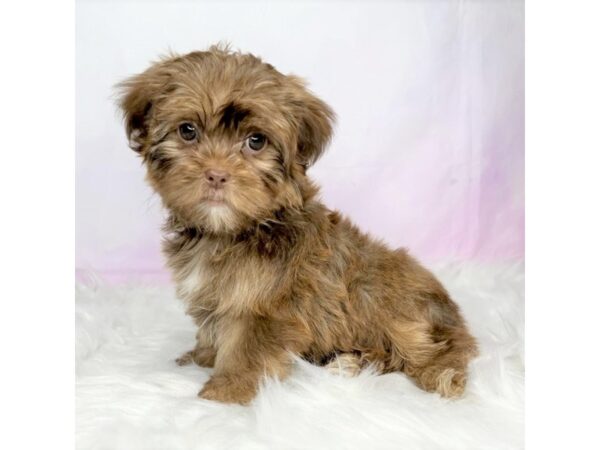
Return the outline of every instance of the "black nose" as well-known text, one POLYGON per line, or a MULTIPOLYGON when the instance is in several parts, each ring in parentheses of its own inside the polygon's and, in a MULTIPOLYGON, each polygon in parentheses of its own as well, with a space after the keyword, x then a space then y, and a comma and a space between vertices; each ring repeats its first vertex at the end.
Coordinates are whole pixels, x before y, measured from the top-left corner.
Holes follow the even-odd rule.
POLYGON ((205 177, 211 187, 216 188, 222 188, 229 179, 230 175, 228 172, 218 170, 210 169, 205 172, 205 177))

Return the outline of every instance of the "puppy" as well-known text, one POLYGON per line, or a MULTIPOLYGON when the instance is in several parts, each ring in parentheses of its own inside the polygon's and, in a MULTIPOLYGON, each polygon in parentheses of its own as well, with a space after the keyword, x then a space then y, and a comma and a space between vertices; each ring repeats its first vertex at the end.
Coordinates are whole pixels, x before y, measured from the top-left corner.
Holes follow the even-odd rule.
POLYGON ((468 331, 459 309, 439 282, 403 249, 392 250, 358 230, 350 221, 324 206, 318 199, 318 190, 305 172, 321 156, 332 134, 333 111, 310 92, 299 78, 282 74, 253 55, 237 53, 216 45, 207 51, 166 58, 120 84, 120 99, 131 147, 141 156, 147 170, 147 180, 160 196, 170 216, 165 225, 164 251, 181 299, 198 327, 195 347, 177 360, 180 365, 192 362, 215 370, 198 395, 202 398, 245 405, 253 399, 263 376, 285 378, 291 370, 293 353, 317 364, 325 364, 340 354, 355 367, 373 364, 383 372, 404 371, 423 389, 451 397, 460 395, 465 387, 468 361, 477 353, 476 342, 468 331))

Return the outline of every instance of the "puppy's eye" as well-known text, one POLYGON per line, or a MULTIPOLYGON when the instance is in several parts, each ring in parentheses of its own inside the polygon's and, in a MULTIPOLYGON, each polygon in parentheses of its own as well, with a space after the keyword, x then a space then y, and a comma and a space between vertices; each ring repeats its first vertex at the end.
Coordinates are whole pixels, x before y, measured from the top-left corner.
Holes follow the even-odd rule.
POLYGON ((183 123, 178 127, 179 134, 183 140, 188 141, 192 141, 196 139, 198 134, 195 126, 191 123, 183 123))
POLYGON ((254 133, 246 139, 245 143, 245 147, 253 152, 258 152, 264 148, 266 144, 267 140, 266 136, 260 133, 254 133))

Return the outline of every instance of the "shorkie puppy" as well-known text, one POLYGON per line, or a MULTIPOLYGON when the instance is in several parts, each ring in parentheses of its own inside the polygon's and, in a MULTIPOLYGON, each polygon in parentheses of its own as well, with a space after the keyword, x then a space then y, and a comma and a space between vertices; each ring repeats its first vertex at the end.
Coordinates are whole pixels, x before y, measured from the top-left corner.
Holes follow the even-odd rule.
POLYGON ((180 364, 195 363, 215 370, 198 395, 202 398, 243 404, 252 401, 264 376, 284 378, 290 371, 294 354, 319 365, 336 359, 361 367, 373 363, 381 372, 404 371, 423 389, 451 397, 460 395, 465 387, 468 362, 478 351, 457 306, 437 279, 402 249, 392 250, 361 232, 349 220, 319 202, 317 188, 306 175, 307 169, 320 157, 332 135, 333 113, 329 106, 309 92, 300 78, 284 75, 254 55, 237 53, 216 45, 207 51, 168 57, 120 84, 120 99, 131 147, 141 156, 147 170, 147 180, 160 195, 170 215, 165 226, 164 250, 177 287, 177 294, 187 304, 187 311, 199 327, 194 348, 176 361, 180 364))

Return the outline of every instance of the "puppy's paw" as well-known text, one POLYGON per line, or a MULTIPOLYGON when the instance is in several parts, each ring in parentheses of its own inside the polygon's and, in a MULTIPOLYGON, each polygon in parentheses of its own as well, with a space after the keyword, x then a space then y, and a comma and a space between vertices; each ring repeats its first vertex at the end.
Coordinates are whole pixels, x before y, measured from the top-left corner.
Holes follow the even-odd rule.
POLYGON ((464 392, 466 384, 466 373, 450 368, 441 372, 438 378, 437 383, 436 390, 442 397, 455 398, 462 396, 464 392))
POLYGON ((342 353, 335 356, 336 357, 324 366, 331 373, 337 375, 349 377, 353 377, 359 374, 361 370, 361 361, 358 355, 351 353, 342 353))
POLYGON ((194 351, 192 350, 187 352, 186 352, 180 356, 180 357, 175 360, 176 364, 180 366, 185 366, 191 364, 193 361, 194 351))
POLYGON ((229 377, 215 376, 208 380, 198 395, 201 398, 209 400, 218 401, 224 403, 236 403, 244 405, 249 404, 256 394, 256 383, 248 380, 238 379, 237 380, 229 377))
POLYGON ((188 364, 194 363, 201 367, 213 367, 216 354, 213 349, 207 348, 196 349, 192 350, 185 353, 174 361, 180 366, 190 365, 188 364))

